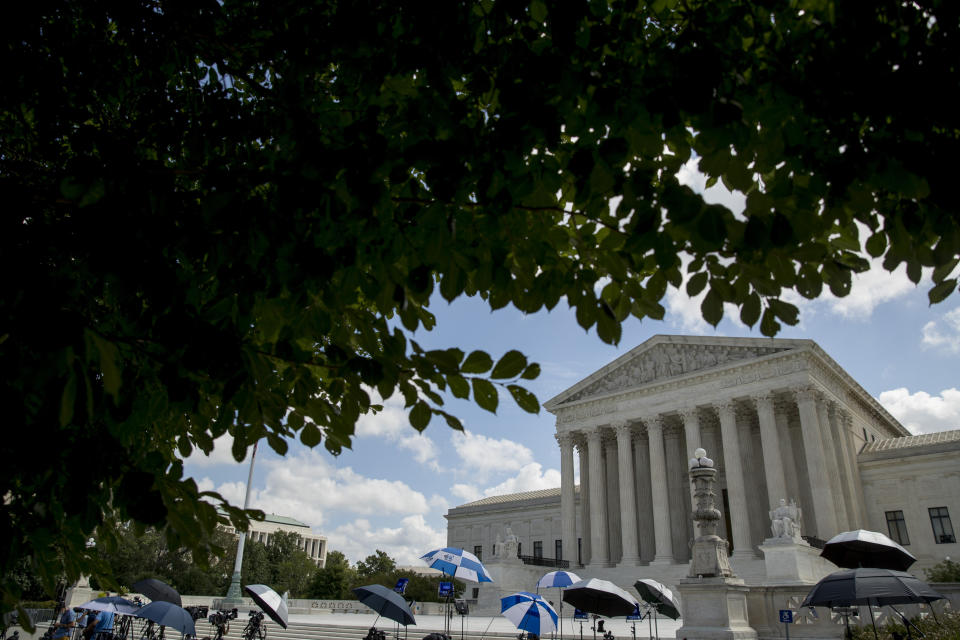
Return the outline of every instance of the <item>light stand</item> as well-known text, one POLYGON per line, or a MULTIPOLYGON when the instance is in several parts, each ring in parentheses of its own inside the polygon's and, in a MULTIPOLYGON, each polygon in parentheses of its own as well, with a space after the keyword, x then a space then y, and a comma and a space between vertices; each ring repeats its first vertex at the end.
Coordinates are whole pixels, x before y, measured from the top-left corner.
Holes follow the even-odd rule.
MULTIPOLYGON (((224 609, 242 605, 241 578, 241 572, 245 538, 245 532, 241 531, 239 535, 237 551, 235 562, 234 570, 229 588, 222 605, 224 609)), ((258 443, 255 443, 252 451, 244 504, 245 512, 249 507, 250 495, 250 491, 252 483, 254 463, 258 443)))

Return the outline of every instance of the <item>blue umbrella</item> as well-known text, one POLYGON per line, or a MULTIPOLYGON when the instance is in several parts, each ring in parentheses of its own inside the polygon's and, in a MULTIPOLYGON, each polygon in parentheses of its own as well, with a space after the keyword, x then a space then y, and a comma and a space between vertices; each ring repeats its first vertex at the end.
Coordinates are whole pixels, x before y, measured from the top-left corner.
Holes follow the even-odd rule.
POLYGON ((77 607, 82 609, 99 611, 104 612, 111 612, 116 614, 129 615, 136 613, 140 610, 140 606, 131 601, 119 596, 104 596, 82 604, 77 607))
POLYGON ((539 595, 527 592, 520 592, 501 598, 501 614, 516 625, 519 629, 538 636, 542 636, 557 629, 558 616, 552 607, 539 595))
POLYGON ((480 583, 493 581, 486 569, 475 555, 459 548, 447 547, 431 551, 420 557, 427 563, 430 568, 438 569, 447 575, 480 583))
POLYGON ((183 634, 192 636, 196 636, 195 624, 191 614, 182 607, 165 601, 156 601, 142 607, 136 612, 135 616, 152 621, 162 626, 172 627, 183 634))
POLYGON ((550 572, 541 577, 537 584, 537 589, 542 588, 558 588, 561 590, 560 609, 561 613, 560 620, 560 637, 562 638, 563 634, 562 629, 562 611, 563 607, 562 592, 563 588, 580 581, 582 579, 576 574, 571 572, 559 570, 550 572))

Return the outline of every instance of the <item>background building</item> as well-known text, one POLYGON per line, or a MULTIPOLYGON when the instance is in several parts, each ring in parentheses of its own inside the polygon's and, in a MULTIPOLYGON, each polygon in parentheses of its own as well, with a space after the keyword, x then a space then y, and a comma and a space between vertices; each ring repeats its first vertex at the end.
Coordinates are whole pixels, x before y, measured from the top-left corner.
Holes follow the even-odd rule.
MULTIPOLYGON (((310 526, 291 517, 267 514, 263 521, 250 520, 250 528, 246 539, 260 542, 266 545, 270 544, 271 535, 279 531, 290 532, 300 535, 300 547, 316 564, 320 568, 324 568, 328 549, 326 537, 313 533, 310 526)), ((236 535, 236 531, 232 528, 224 528, 227 532, 236 535)))
POLYGON ((922 569, 959 553, 951 518, 960 511, 960 430, 913 436, 814 342, 807 340, 656 336, 544 403, 556 417, 562 484, 558 489, 490 497, 450 509, 447 515, 449 545, 486 553, 509 526, 520 542, 521 555, 542 560, 560 560, 595 571, 586 573, 632 584, 638 566, 647 567, 642 574, 673 584, 684 574, 693 535, 687 461, 701 445, 717 463, 725 529, 737 575, 758 582, 765 576, 759 546, 771 535, 769 512, 782 499, 796 502, 803 512, 802 534, 815 545, 842 531, 861 528, 885 532, 906 546, 919 560, 912 570, 922 577, 922 569), (579 459, 580 484, 574 482, 574 449, 579 459))

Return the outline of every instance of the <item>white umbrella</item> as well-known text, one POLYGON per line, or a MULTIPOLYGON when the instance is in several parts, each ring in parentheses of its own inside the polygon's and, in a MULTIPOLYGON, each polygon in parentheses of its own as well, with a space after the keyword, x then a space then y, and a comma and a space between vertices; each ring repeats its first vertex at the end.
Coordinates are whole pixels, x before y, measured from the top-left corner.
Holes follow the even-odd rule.
POLYGON ((882 533, 860 529, 841 533, 831 538, 824 546, 821 556, 843 568, 875 568, 905 571, 916 561, 915 557, 904 548, 882 533))
POLYGON ((447 575, 480 583, 493 581, 489 574, 479 559, 473 554, 459 548, 447 547, 431 551, 421 557, 431 568, 438 569, 447 575))
POLYGON ((609 617, 630 615, 639 604, 638 600, 626 591, 609 581, 591 578, 574 583, 563 591, 562 599, 583 611, 609 617))
POLYGON ((263 610, 270 618, 279 624, 285 629, 287 628, 288 614, 287 604, 279 594, 268 586, 259 584, 245 586, 244 589, 251 597, 263 610))
POLYGON ((546 634, 554 631, 557 627, 558 616, 555 610, 539 595, 527 592, 520 592, 501 598, 501 614, 516 625, 519 629, 541 637, 546 634))

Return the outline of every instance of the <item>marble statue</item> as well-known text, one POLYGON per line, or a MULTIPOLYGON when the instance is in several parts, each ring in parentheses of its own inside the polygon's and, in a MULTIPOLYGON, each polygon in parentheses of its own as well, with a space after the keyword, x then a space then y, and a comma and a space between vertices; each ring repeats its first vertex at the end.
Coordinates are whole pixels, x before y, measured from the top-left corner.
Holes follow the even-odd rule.
POLYGON ((801 540, 800 535, 802 520, 802 511, 792 499, 788 505, 785 499, 780 498, 779 506, 769 512, 771 520, 771 527, 774 538, 788 538, 797 541, 801 540))

